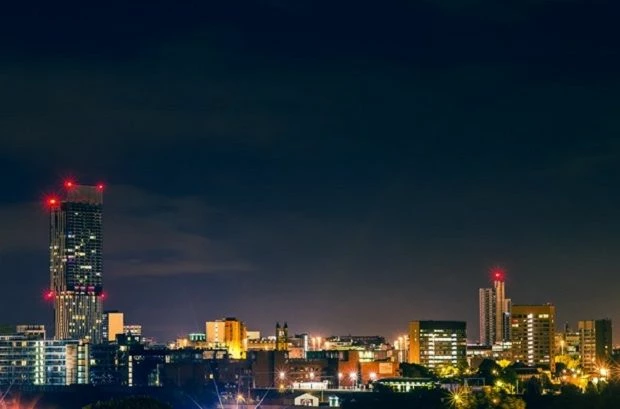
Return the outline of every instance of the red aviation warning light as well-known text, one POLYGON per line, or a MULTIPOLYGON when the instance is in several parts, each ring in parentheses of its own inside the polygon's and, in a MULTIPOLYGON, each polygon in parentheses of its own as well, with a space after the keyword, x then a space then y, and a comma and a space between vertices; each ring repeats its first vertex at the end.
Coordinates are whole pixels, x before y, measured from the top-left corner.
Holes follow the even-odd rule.
POLYGON ((102 301, 106 300, 107 296, 107 294, 103 292, 99 295, 100 300, 102 301))
POLYGON ((45 202, 48 207, 53 209, 60 205, 60 200, 57 198, 53 196, 52 197, 48 197, 45 202))
POLYGON ((54 299, 55 295, 54 291, 52 290, 46 290, 44 294, 44 300, 47 301, 51 301, 54 299))
POLYGON ((70 188, 74 187, 75 183, 73 181, 69 180, 68 180, 64 182, 64 186, 67 188, 70 188))
POLYGON ((100 183, 97 185, 97 189, 101 191, 104 189, 104 184, 100 183))
POLYGON ((504 281, 505 277, 505 272, 506 272, 504 268, 497 266, 495 266, 490 270, 493 281, 504 281))

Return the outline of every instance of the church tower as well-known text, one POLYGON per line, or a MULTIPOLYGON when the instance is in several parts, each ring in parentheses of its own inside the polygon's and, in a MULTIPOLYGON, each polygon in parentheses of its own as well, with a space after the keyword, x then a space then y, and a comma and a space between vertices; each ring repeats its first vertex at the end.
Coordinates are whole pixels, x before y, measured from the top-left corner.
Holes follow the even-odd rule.
POLYGON ((276 340, 275 351, 288 351, 288 326, 286 322, 285 322, 283 327, 280 326, 279 321, 276 325, 276 340))

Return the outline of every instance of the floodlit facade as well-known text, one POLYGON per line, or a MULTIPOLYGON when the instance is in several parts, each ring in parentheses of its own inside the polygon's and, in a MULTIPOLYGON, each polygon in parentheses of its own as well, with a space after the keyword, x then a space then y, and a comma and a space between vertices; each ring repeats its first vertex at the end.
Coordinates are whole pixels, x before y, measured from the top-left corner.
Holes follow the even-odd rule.
POLYGON ((495 269, 491 272, 493 280, 493 288, 483 288, 479 289, 479 303, 480 341, 481 345, 491 345, 510 341, 510 320, 511 300, 505 297, 505 272, 501 269, 495 269))
POLYGON ((245 358, 248 346, 247 335, 247 330, 245 324, 236 318, 229 317, 221 320, 211 321, 206 322, 205 327, 206 343, 212 348, 226 348, 233 359, 241 359, 245 358))
POLYGON ((284 326, 281 327, 279 323, 276 323, 276 342, 275 349, 278 351, 288 351, 288 326, 285 321, 284 326))
POLYGON ((124 334, 124 313, 117 311, 107 311, 103 313, 102 324, 102 337, 105 342, 115 342, 117 334, 124 334))
POLYGON ((555 306, 548 304, 542 305, 512 305, 512 337, 513 359, 532 366, 554 369, 553 355, 555 344, 555 306))
POLYGON ((505 297, 505 290, 504 273, 499 271, 494 273, 495 312, 495 343, 507 342, 510 341, 510 320, 511 300, 505 297))
MULTIPOLYGON (((304 393, 304 394, 298 396, 294 398, 294 404, 295 406, 299 406, 318 407, 319 405, 319 398, 315 396, 308 393, 304 393)), ((309 389, 319 389, 317 388, 306 388, 309 389)))
POLYGON ((51 286, 46 298, 53 299, 55 315, 55 340, 82 339, 97 343, 101 341, 103 288, 102 275, 103 266, 102 249, 103 242, 102 231, 103 186, 84 186, 66 182, 64 199, 50 198, 47 203, 50 209, 50 280, 51 286))
POLYGON ((600 366, 607 364, 611 357, 612 351, 612 327, 610 319, 601 319, 599 320, 584 320, 578 322, 579 342, 582 368, 586 373, 598 370, 600 366))
POLYGON ((461 367, 467 365, 466 354, 466 323, 461 321, 412 321, 409 325, 409 358, 408 362, 425 366, 433 369, 448 366, 461 367))

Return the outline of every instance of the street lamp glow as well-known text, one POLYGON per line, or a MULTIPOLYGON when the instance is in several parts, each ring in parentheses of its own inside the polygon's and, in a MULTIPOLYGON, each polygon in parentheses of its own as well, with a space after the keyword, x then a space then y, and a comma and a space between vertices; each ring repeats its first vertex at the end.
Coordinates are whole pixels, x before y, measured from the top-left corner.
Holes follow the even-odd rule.
POLYGON ((454 392, 451 397, 451 402, 453 406, 458 407, 463 401, 461 393, 457 392, 454 392))
POLYGON ((284 379, 285 377, 285 373, 284 371, 280 371, 279 373, 279 377, 280 379, 284 379))
POLYGON ((449 399, 451 406, 455 408, 460 409, 467 407, 467 397, 468 391, 465 387, 461 387, 451 392, 449 399))

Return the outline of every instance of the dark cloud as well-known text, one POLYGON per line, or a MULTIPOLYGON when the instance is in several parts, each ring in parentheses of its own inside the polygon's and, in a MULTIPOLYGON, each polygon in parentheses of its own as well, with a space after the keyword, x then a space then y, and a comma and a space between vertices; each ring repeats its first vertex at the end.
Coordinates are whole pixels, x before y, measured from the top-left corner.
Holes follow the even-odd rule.
POLYGON ((399 334, 410 318, 468 319, 472 335, 477 327, 476 288, 485 285, 487 266, 499 263, 509 267, 509 293, 515 302, 557 302, 561 321, 612 314, 617 308, 610 286, 599 287, 617 271, 618 203, 618 102, 620 58, 616 40, 615 3, 566 1, 491 2, 475 0, 377 3, 312 1, 196 2, 182 6, 157 2, 144 7, 134 2, 97 9, 44 6, 36 12, 24 9, 0 24, 1 59, 0 180, 5 188, 0 199, 0 269, 19 272, 28 280, 15 284, 15 291, 35 298, 9 298, 33 321, 43 309, 35 299, 47 284, 47 221, 38 203, 48 187, 70 174, 80 181, 103 180, 109 185, 105 209, 106 278, 110 302, 163 338, 202 328, 202 320, 233 314, 266 331, 278 318, 305 330, 399 334), (595 302, 574 302, 584 294, 597 294, 595 302))
MULTIPOLYGON (((106 194, 105 215, 105 263, 106 277, 113 279, 134 276, 180 276, 188 274, 237 273, 249 271, 253 268, 247 261, 236 258, 232 249, 226 248, 226 244, 208 237, 205 233, 210 230, 210 220, 221 215, 205 203, 203 199, 195 197, 169 197, 149 193, 132 186, 112 186, 106 194)), ((0 230, 0 237, 4 238, 0 253, 5 255, 20 252, 26 254, 39 253, 47 246, 48 226, 45 208, 42 203, 30 204, 19 203, 0 207, 0 215, 5 221, 0 230)))

